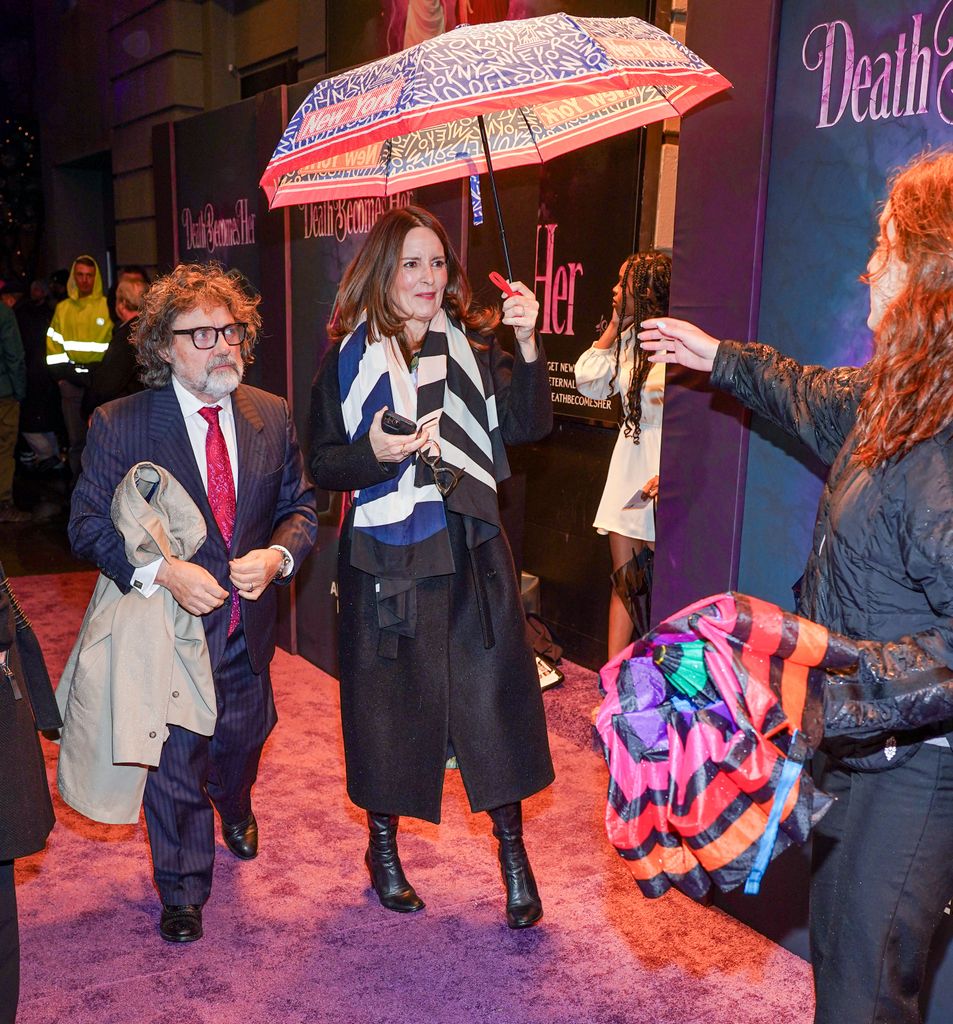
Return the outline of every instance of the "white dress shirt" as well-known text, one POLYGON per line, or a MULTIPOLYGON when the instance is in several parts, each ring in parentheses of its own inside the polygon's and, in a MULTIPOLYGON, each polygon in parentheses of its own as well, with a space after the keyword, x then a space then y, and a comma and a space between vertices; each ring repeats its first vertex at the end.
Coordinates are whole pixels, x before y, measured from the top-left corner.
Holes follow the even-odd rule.
POLYGON ((218 420, 223 434, 230 462, 235 490, 236 504, 239 490, 237 446, 231 394, 213 403, 207 404, 191 394, 173 375, 172 379, 173 389, 182 412, 192 449, 206 492, 208 488, 208 477, 206 453, 206 440, 210 425, 200 414, 201 409, 219 406, 218 420))

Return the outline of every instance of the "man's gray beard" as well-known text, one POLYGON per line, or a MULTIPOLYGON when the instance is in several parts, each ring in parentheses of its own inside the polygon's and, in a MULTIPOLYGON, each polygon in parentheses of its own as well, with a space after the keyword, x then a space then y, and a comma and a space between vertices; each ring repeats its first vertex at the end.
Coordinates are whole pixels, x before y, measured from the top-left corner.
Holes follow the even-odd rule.
POLYGON ((205 377, 205 386, 201 388, 203 392, 216 399, 221 399, 235 391, 241 380, 241 375, 233 366, 215 369, 205 377), (219 372, 224 369, 231 372, 219 372))
POLYGON ((214 400, 218 400, 234 392, 241 381, 241 374, 233 364, 221 364, 198 379, 188 377, 177 367, 173 363, 173 371, 185 387, 194 394, 205 394, 214 400), (224 368, 231 372, 219 372, 224 368))

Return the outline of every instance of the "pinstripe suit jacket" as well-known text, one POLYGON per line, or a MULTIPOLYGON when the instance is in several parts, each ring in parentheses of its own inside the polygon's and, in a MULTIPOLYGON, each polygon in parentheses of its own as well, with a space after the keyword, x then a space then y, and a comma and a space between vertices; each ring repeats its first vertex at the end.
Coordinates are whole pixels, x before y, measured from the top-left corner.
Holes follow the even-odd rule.
MULTIPOLYGON (((83 457, 83 471, 74 490, 68 531, 74 553, 95 563, 125 593, 130 589, 133 570, 125 555, 122 538, 113 525, 109 512, 114 492, 132 465, 145 460, 165 468, 186 490, 205 516, 208 538, 191 560, 204 567, 228 590, 228 559, 277 543, 290 550, 297 572, 317 536, 314 491, 304 476, 303 463, 287 404, 283 399, 247 385, 240 385, 232 395, 238 457, 238 496, 233 541, 229 551, 213 516, 172 383, 162 388, 149 390, 103 405, 94 413, 83 457)), ((277 599, 274 586, 269 586, 257 601, 243 601, 242 618, 250 662, 255 672, 262 672, 274 654, 277 599)), ((218 666, 224 652, 229 616, 229 602, 203 617, 212 667, 218 666)))

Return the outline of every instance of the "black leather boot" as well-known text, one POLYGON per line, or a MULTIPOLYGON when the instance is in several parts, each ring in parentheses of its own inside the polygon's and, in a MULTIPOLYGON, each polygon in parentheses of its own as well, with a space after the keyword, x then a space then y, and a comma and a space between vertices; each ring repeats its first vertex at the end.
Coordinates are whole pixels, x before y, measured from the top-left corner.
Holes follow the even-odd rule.
POLYGON ((369 844, 365 859, 372 885, 379 898, 381 905, 392 911, 407 913, 421 910, 425 905, 405 877, 399 858, 396 839, 399 817, 368 812, 369 844))
POLYGON ((523 842, 521 803, 513 803, 487 811, 493 822, 493 832, 499 842, 499 859, 507 897, 506 916, 508 927, 515 929, 530 927, 541 919, 543 910, 534 876, 523 842))

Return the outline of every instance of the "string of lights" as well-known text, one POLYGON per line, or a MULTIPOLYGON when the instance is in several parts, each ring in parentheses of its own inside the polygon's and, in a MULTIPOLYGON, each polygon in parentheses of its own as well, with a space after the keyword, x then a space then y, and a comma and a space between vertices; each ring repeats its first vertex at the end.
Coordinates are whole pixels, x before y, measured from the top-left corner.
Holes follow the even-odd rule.
POLYGON ((16 118, 4 118, 0 131, 0 277, 31 278, 35 262, 36 244, 41 230, 43 215, 43 204, 38 140, 36 132, 30 125, 16 118))

